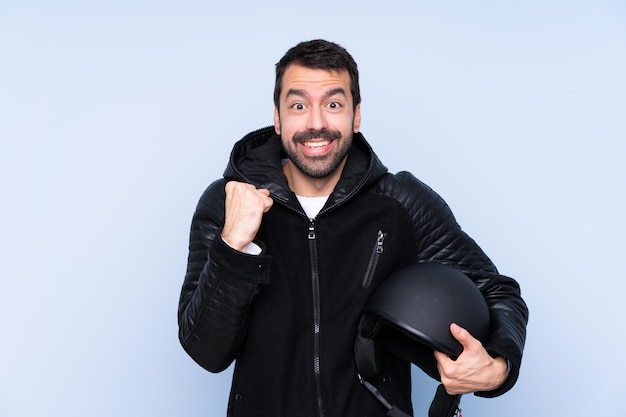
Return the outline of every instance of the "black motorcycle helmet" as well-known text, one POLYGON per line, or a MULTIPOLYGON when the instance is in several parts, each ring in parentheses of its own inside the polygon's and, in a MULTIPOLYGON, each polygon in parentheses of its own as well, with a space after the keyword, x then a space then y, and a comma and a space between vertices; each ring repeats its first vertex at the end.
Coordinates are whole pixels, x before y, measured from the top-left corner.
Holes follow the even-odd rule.
MULTIPOLYGON (((378 376, 384 365, 384 355, 392 354, 415 364, 434 379, 440 380, 433 349, 447 354, 454 360, 463 352, 462 345, 449 333, 450 324, 455 323, 468 330, 472 336, 485 343, 490 335, 490 319, 488 307, 482 294, 474 282, 463 273, 454 267, 438 263, 422 263, 412 265, 393 273, 375 290, 364 311, 359 327, 355 343, 355 355, 359 377, 364 384, 389 410, 389 416, 407 416, 387 402, 367 380, 378 376)), ((429 416, 452 416, 457 408, 461 396, 449 396, 441 385, 429 410, 429 416)))

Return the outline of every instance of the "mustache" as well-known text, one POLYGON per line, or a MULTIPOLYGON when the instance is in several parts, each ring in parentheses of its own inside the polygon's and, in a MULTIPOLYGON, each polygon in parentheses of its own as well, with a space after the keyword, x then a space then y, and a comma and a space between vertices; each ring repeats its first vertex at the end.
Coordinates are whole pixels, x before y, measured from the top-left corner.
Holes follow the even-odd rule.
POLYGON ((336 140, 341 138, 341 133, 336 130, 320 129, 322 130, 309 130, 295 133, 292 139, 296 142, 300 142, 309 140, 313 139, 317 139, 336 140))

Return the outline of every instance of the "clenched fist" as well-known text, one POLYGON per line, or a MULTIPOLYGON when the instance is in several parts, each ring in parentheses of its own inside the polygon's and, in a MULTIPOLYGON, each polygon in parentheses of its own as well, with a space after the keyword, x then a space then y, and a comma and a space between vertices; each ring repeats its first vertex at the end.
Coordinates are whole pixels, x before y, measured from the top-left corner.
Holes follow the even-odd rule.
POLYGON ((235 249, 243 252, 246 248, 254 239, 259 229, 263 215, 272 207, 273 201, 269 196, 269 190, 265 189, 256 189, 253 185, 235 181, 229 181, 225 187, 226 194, 225 205, 225 223, 222 232, 222 239, 230 246, 235 249))

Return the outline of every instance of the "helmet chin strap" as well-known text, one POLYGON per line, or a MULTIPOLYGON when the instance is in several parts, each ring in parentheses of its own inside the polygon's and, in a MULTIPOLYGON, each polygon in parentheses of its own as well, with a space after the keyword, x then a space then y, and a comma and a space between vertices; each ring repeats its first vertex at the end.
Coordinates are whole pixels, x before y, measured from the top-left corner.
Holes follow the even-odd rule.
POLYGON ((360 374, 358 376, 360 381, 375 397, 378 400, 386 407, 388 411, 386 415, 389 417, 411 417, 395 406, 391 405, 373 385, 367 381, 362 378, 360 374))
POLYGON ((457 416, 461 417, 460 402, 462 395, 451 395, 447 393, 442 383, 437 388, 435 396, 429 409, 429 417, 448 417, 457 416))
MULTIPOLYGON (((446 392, 444 387, 441 383, 437 389, 435 396, 430 406, 428 416, 431 417, 449 417, 460 416, 460 410, 459 406, 462 395, 451 395, 446 392)), ((358 374, 359 380, 377 400, 383 404, 388 411, 387 414, 388 417, 412 417, 388 402, 378 390, 378 389, 358 374)))
MULTIPOLYGON (((409 415, 387 401, 377 388, 369 382, 366 378, 374 378, 379 375, 384 366, 382 358, 383 354, 382 350, 378 344, 382 342, 377 338, 377 334, 381 331, 382 324, 378 318, 372 315, 365 315, 361 320, 355 343, 354 349, 359 381, 388 411, 386 416, 393 417, 411 417, 409 415)), ((434 398, 430 406, 428 416, 431 417, 449 417, 460 416, 459 404, 461 399, 461 395, 451 395, 447 393, 444 386, 441 383, 437 388, 434 398)), ((405 355, 400 354, 401 357, 405 355)))

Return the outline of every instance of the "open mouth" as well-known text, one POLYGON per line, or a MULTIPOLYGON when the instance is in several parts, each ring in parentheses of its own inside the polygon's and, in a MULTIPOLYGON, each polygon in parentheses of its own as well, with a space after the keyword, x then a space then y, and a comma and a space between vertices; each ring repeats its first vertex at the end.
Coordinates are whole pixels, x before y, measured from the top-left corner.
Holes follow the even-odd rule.
POLYGON ((311 157, 322 157, 331 152, 334 147, 334 141, 341 139, 341 133, 338 131, 322 129, 323 130, 310 130, 294 134, 293 141, 297 143, 304 155, 311 157))
POLYGON ((324 139, 314 139, 310 140, 304 140, 299 142, 300 148, 304 155, 311 157, 321 157, 326 155, 330 153, 333 147, 334 140, 324 139))
POLYGON ((304 146, 311 149, 319 149, 327 146, 332 142, 329 140, 324 140, 320 141, 305 141, 301 142, 303 146, 304 146))

